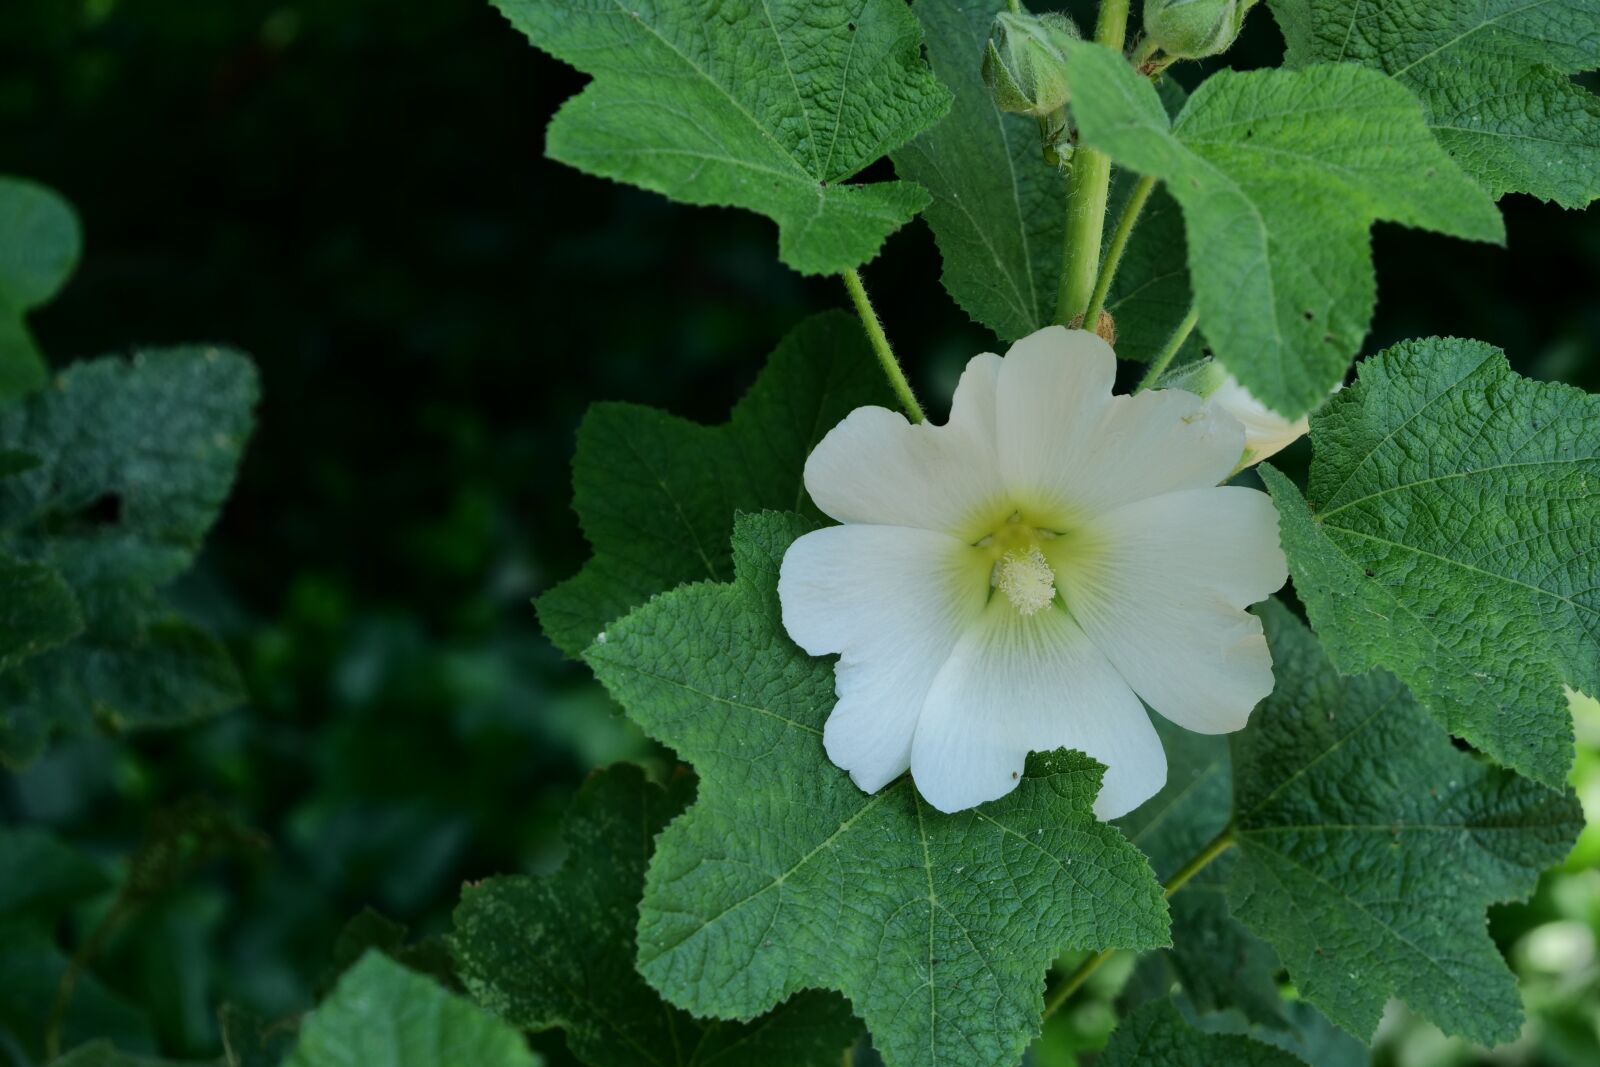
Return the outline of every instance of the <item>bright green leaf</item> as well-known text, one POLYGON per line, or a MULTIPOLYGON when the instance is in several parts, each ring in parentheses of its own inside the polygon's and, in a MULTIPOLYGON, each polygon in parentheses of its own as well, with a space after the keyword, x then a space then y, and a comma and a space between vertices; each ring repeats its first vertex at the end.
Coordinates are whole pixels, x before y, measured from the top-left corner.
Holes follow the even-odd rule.
POLYGON ((885 238, 928 204, 927 192, 908 182, 843 183, 941 118, 950 98, 921 61, 919 26, 901 2, 858 0, 495 0, 496 5, 534 44, 594 77, 588 88, 561 107, 546 135, 549 156, 590 173, 635 184, 686 203, 742 207, 769 216, 779 225, 781 259, 804 274, 837 273, 875 257, 885 238))
POLYGON ((1577 209, 1600 196, 1600 99, 1573 81, 1570 75, 1600 68, 1600 0, 1269 0, 1288 43, 1287 62, 1294 67, 1319 62, 1352 62, 1386 72, 1416 92, 1439 142, 1465 171, 1498 197, 1508 192, 1524 192, 1577 209))
POLYGON ((33 758, 51 732, 101 725, 117 730, 188 723, 220 712, 242 700, 242 685, 227 653, 213 637, 174 614, 159 597, 160 588, 187 570, 227 497, 248 436, 257 389, 254 369, 243 356, 214 349, 182 348, 84 362, 63 373, 53 386, 0 413, 0 447, 36 456, 37 464, 0 481, 0 545, 19 559, 61 574, 77 600, 85 627, 83 635, 0 675, 0 758, 15 764, 33 758))
POLYGON ((616 623, 586 657, 634 721, 697 767, 699 800, 660 835, 647 878, 638 935, 640 971, 669 1000, 699 1015, 750 1019, 804 988, 836 988, 848 997, 890 1067, 946 1062, 981 1067, 1012 1067, 1040 1026, 1044 971, 1066 950, 1166 944, 1167 917, 1160 887, 1139 851, 1090 812, 1101 778, 1100 765, 1074 752, 1035 757, 1025 780, 1008 797, 956 815, 941 815, 920 799, 907 776, 868 796, 824 755, 820 732, 835 701, 832 660, 808 657, 789 641, 781 622, 775 582, 784 550, 812 524, 799 516, 766 514, 741 518, 734 537, 735 583, 699 584, 665 594, 616 623))
POLYGON ((1184 210, 1190 272, 1205 338, 1223 363, 1256 397, 1289 416, 1315 408, 1342 377, 1368 329, 1376 296, 1368 232, 1374 220, 1385 219, 1467 238, 1501 240, 1504 229, 1491 199, 1450 161, 1429 133, 1413 94, 1384 75, 1352 66, 1324 66, 1301 71, 1219 72, 1205 81, 1171 125, 1155 88, 1110 49, 1085 42, 1072 46, 1069 62, 1074 114, 1085 142, 1109 153, 1119 165, 1160 178, 1184 210))
POLYGON ((1562 860, 1582 826, 1582 813, 1570 791, 1555 792, 1457 750, 1396 680, 1381 672, 1352 677, 1338 675, 1313 634, 1281 605, 1273 601, 1263 610, 1278 686, 1232 742, 1235 777, 1235 834, 1239 855, 1227 892, 1233 913, 1276 948, 1300 994, 1356 1036, 1370 1037, 1389 996, 1397 995, 1448 1033, 1488 1045, 1515 1038, 1523 1018, 1515 982, 1486 931, 1485 910, 1490 903, 1526 898, 1543 869, 1562 860))
POLYGON ((1348 674, 1382 666, 1398 675, 1446 729, 1528 776, 1559 788, 1572 761, 1572 729, 1563 686, 1600 692, 1600 555, 1593 551, 1600 525, 1600 399, 1566 385, 1531 382, 1514 374, 1501 351, 1480 342, 1431 339, 1397 346, 1361 365, 1359 380, 1312 420, 1315 457, 1306 496, 1271 468, 1262 471, 1281 512, 1282 534, 1296 588, 1336 667, 1348 674))
POLYGON ((811 317, 789 333, 726 425, 710 428, 649 408, 625 404, 595 404, 581 426, 573 466, 575 506, 595 556, 578 575, 538 598, 539 620, 554 643, 569 655, 578 656, 611 622, 658 593, 688 581, 732 579, 728 546, 736 511, 799 510, 817 516, 801 481, 806 457, 820 438, 857 406, 894 404, 857 321, 839 311, 811 317))
POLYGON ((19 178, 0 176, 0 401, 9 400, 44 386, 48 372, 23 319, 28 311, 53 299, 75 267, 81 250, 81 232, 71 207, 50 189, 19 178))
POLYGON ((1098 1067, 1220 1067, 1304 1067, 1304 1062, 1284 1051, 1238 1035, 1209 1033, 1190 1026, 1170 1001, 1164 1000, 1144 1005, 1121 1021, 1097 1062, 1098 1067))
POLYGON ((407 969, 374 950, 344 975, 331 995, 303 1020, 299 1041, 284 1067, 533 1067, 539 1062, 514 1029, 462 998, 448 992, 432 980, 407 969))
POLYGON ((804 992, 753 1024, 704 1022, 663 1002, 635 971, 635 935, 647 864, 658 832, 683 810, 692 793, 688 778, 680 778, 669 791, 649 783, 637 767, 618 765, 590 779, 577 796, 564 828, 570 851, 563 870, 551 878, 508 876, 465 887, 455 917, 454 947, 462 977, 477 1000, 521 1029, 564 1028, 572 1053, 593 1067, 727 1067, 781 1064, 785 1067, 833 1067, 861 1031, 845 1003, 835 996, 804 992))

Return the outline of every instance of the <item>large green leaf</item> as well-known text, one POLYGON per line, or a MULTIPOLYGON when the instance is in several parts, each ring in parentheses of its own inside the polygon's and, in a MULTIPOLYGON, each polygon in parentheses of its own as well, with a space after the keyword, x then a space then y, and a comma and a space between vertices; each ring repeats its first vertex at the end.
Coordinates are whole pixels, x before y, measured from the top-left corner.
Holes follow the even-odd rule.
POLYGON ((216 349, 178 348, 80 363, 60 376, 54 387, 0 413, 0 448, 28 452, 38 463, 0 481, 0 545, 22 561, 60 574, 80 606, 85 633, 0 675, 0 759, 15 763, 31 758, 54 730, 81 730, 97 723, 117 730, 184 723, 218 713, 242 699, 242 688, 230 658, 214 638, 165 607, 158 590, 188 568, 225 501, 251 428, 257 388, 252 364, 237 354, 216 349))
POLYGON ((1464 170, 1496 195, 1523 191, 1577 209, 1600 195, 1600 99, 1573 81, 1570 75, 1600 68, 1600 0, 1268 0, 1287 39, 1289 65, 1329 62, 1356 62, 1392 75, 1417 93, 1438 140, 1464 170))
POLYGON ((1396 994, 1448 1033, 1489 1045, 1515 1038, 1523 1018, 1515 981, 1487 933, 1484 910, 1491 903, 1527 897, 1543 869, 1563 859, 1584 823, 1572 792, 1556 792, 1460 752, 1392 676, 1379 672, 1353 677, 1338 675, 1312 633, 1276 601, 1263 610, 1278 686, 1232 742, 1235 783, 1234 833, 1240 854, 1227 890, 1233 913, 1275 947, 1300 993, 1337 1023, 1364 1039, 1372 1034, 1388 997, 1396 994))
POLYGON ((521 1029, 564 1028, 572 1053, 592 1067, 767 1067, 834 1067, 861 1031, 848 1006, 837 996, 804 992, 753 1023, 702 1022, 662 1001, 635 971, 636 931, 646 868, 656 834, 683 810, 692 793, 687 776, 677 779, 670 792, 648 782, 637 767, 619 765, 590 779, 579 793, 564 829, 569 851, 563 871, 550 878, 508 876, 465 887, 455 917, 454 947, 462 977, 477 1000, 521 1029))
POLYGON ((897 173, 924 186, 933 198, 925 214, 943 257, 943 285, 971 318, 1010 342, 1053 322, 1062 257, 1065 172, 1044 162, 1036 120, 999 111, 979 73, 983 52, 998 5, 991 0, 918 0, 912 9, 923 24, 930 63, 955 98, 949 116, 892 155, 897 173))
POLYGON ((1099 1067, 1251 1067, 1304 1067, 1303 1061, 1285 1051, 1239 1035, 1209 1033, 1190 1026, 1170 1001, 1160 1000, 1146 1005, 1133 1012, 1119 1024, 1104 1052, 1096 1062, 1099 1067))
POLYGON ((1600 525, 1600 400, 1569 386, 1534 382, 1515 375, 1501 351, 1478 341, 1431 339, 1397 346, 1361 364, 1359 380, 1312 420, 1314 460, 1306 496, 1271 468, 1262 471, 1282 515, 1282 536, 1297 590, 1334 663, 1346 673, 1382 666, 1397 674, 1445 728, 1516 769, 1556 788, 1563 783, 1572 759, 1572 730, 1563 686, 1600 692, 1600 556, 1594 550, 1600 525))
POLYGON ((729 542, 736 512, 769 509, 798 510, 817 516, 801 481, 805 459, 820 438, 857 406, 894 404, 857 322, 840 311, 809 318, 790 333, 773 353, 749 394, 735 408, 729 423, 712 429, 636 404, 599 404, 591 408, 581 427, 573 465, 574 503, 595 556, 577 576, 543 594, 537 603, 540 621, 553 643, 576 658, 613 621, 656 594, 688 581, 732 578, 729 542))
POLYGON ((696 585, 662 595, 611 627, 586 658, 632 719, 697 767, 699 800, 661 834, 649 870, 639 924, 639 968, 673 1003, 701 1015, 749 1019, 804 988, 836 988, 848 997, 890 1067, 946 1062, 982 1067, 1012 1067, 1041 1022, 1043 972, 1065 950, 1165 944, 1168 918, 1160 887, 1139 851, 1090 812, 1102 775, 1098 764, 1073 752, 1035 758, 1024 781, 1008 797, 956 815, 942 815, 921 800, 907 776, 868 796, 823 754, 821 728, 835 701, 832 661, 807 656, 790 642, 781 623, 775 583, 783 553, 812 524, 797 516, 767 514, 741 517, 734 539, 736 582, 696 585))
POLYGON ((1257 398, 1292 418, 1317 406, 1342 377, 1368 329, 1376 298, 1368 231, 1375 220, 1385 219, 1463 237, 1500 241, 1504 230, 1492 200, 1445 155, 1428 130, 1413 94, 1384 75, 1349 65, 1315 67, 1304 71, 1219 72, 1206 80, 1171 124, 1155 88, 1114 51, 1088 42, 1071 46, 1069 64, 1075 118, 1085 142, 1110 154, 1119 165, 1160 178, 1184 210, 1191 279, 1205 337, 1220 360, 1257 398))
MULTIPOLYGON (((1234 858, 1226 853, 1189 880, 1171 900, 1173 946, 1140 960, 1142 984, 1161 997, 1177 982, 1195 1011, 1206 1013, 1236 1010, 1251 1022, 1279 1029, 1291 1028, 1275 977, 1280 966, 1273 950, 1231 917, 1224 899, 1224 889, 1234 858)), ((1226 736, 1197 734, 1156 718, 1168 762, 1167 782, 1158 794, 1116 823, 1148 856, 1158 877, 1167 882, 1228 826, 1232 809, 1232 780, 1230 747, 1226 736)))
POLYGON ((547 151, 554 158, 599 176, 622 180, 692 204, 737 206, 762 213, 778 223, 781 259, 803 273, 835 273, 872 259, 886 237, 928 204, 927 192, 908 182, 843 183, 935 122, 949 107, 949 97, 921 60, 919 26, 902 3, 882 0, 495 0, 496 6, 536 45, 594 77, 590 85, 561 108, 548 130, 547 151))
POLYGON ((71 207, 53 192, 33 182, 0 175, 0 401, 6 401, 43 386, 48 372, 23 319, 29 310, 49 301, 60 289, 76 265, 81 249, 81 232, 71 207))
POLYGON ((455 996, 429 978, 412 972, 374 949, 345 974, 332 993, 302 1023, 299 1041, 284 1067, 534 1067, 539 1062, 516 1030, 461 997, 455 996))

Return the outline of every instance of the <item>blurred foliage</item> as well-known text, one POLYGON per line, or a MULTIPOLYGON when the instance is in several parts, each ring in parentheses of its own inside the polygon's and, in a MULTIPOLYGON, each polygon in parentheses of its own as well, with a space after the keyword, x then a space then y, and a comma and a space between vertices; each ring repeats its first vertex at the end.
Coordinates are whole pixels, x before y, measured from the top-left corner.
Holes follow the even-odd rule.
MULTIPOLYGON (((62 970, 127 893, 170 812, 199 804, 263 847, 209 851, 188 837, 175 871, 123 909, 76 988, 66 1037, 107 1036, 132 1051, 213 1058, 224 1051, 217 1007, 228 1003, 229 1046, 271 1043, 271 1021, 308 1010, 338 957, 405 944, 425 960, 465 880, 559 865, 558 817, 589 769, 623 758, 666 763, 538 633, 529 598, 576 570, 585 551, 570 509, 569 463, 577 420, 593 399, 637 400, 708 422, 722 421, 780 335, 807 313, 844 302, 830 279, 802 279, 775 262, 771 224, 743 213, 687 208, 575 173, 541 158, 543 124, 584 79, 529 48, 483 0, 8 0, 0 6, 0 169, 55 187, 79 210, 87 242, 78 275, 29 325, 53 366, 135 345, 221 341, 253 355, 263 376, 259 426, 234 497, 179 603, 229 641, 251 695, 248 708, 189 732, 65 741, 25 772, 0 778, 0 823, 56 833, 96 873, 28 926, 34 970, 1 976, 0 1064, 33 1063, 62 970), (388 916, 345 931, 367 907, 388 916)), ((1381 301, 1368 352, 1405 337, 1444 332, 1503 346, 1523 372, 1600 389, 1600 219, 1513 197, 1506 201, 1508 251, 1379 226, 1375 238, 1381 301)), ((1566 870, 1548 875, 1532 903, 1497 910, 1493 932, 1523 976, 1533 1018, 1524 1042, 1494 1055, 1464 1050, 1397 1016, 1386 1023, 1378 1062, 1403 1066, 1600 1063, 1600 978, 1593 949, 1600 926, 1600 843, 1591 832, 1566 870)), ((924 228, 913 226, 864 275, 924 394, 945 398, 967 356, 994 343, 937 292, 938 255, 924 228)), ((1119 971, 1108 967, 1085 998, 1053 1022, 1035 1061, 1061 1065, 1105 1043, 1119 971)), ((1276 63, 1282 46, 1270 18, 1252 18, 1230 62, 1276 63)), ((1593 817, 1600 788, 1600 739, 1592 710, 1576 775, 1593 817)), ((559 1036, 535 1042, 559 1063, 559 1036)))

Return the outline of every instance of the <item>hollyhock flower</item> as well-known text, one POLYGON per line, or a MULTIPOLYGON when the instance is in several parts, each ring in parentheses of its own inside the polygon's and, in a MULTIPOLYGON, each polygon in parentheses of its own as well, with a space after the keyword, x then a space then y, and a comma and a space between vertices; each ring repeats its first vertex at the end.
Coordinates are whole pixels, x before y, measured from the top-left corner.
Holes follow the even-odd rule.
POLYGON ((807 460, 804 483, 819 508, 843 524, 801 536, 782 561, 779 589, 784 625, 810 655, 838 654, 835 706, 823 732, 826 752, 864 791, 875 792, 909 769, 919 792, 936 808, 950 813, 1002 796, 1018 785, 1027 753, 1065 747, 1084 751, 1108 767, 1094 811, 1102 818, 1121 816, 1157 792, 1165 781, 1165 754, 1143 703, 1188 730, 1213 734, 1238 730, 1274 683, 1261 623, 1243 609, 1277 590, 1287 578, 1273 505, 1260 491, 1218 485, 1233 469, 1245 446, 1240 423, 1187 392, 1169 390, 1114 397, 1111 347, 1091 333, 1050 327, 1017 342, 1004 358, 988 353, 971 360, 959 383, 947 425, 914 424, 882 407, 857 408, 825 437, 807 460))

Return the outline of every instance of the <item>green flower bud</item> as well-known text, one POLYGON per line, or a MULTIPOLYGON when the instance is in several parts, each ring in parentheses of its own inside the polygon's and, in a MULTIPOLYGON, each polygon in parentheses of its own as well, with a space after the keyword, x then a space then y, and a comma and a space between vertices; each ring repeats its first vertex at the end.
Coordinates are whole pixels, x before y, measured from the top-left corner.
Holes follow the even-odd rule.
POLYGON ((1227 50, 1238 36, 1247 12, 1257 0, 1145 0, 1143 17, 1145 33, 1154 44, 1173 59, 1195 59, 1219 54, 1227 50))
POLYGON ((1035 15, 1004 12, 995 17, 982 64, 982 75, 1000 110, 1045 118, 1060 110, 1069 100, 1066 72, 1065 45, 1081 37, 1074 25, 1066 16, 1055 14, 1035 15))

